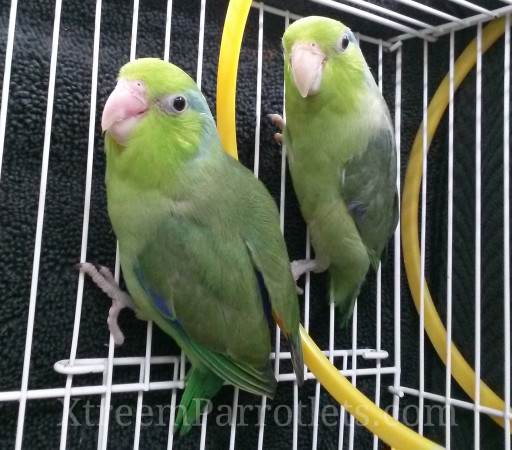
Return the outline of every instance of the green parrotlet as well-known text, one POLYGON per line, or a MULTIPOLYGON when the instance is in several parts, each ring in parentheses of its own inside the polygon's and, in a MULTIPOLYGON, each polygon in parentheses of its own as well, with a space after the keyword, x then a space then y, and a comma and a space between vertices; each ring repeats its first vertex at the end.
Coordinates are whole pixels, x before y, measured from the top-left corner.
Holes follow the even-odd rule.
POLYGON ((283 35, 286 125, 277 114, 271 117, 284 131, 275 137, 286 144, 290 172, 301 210, 309 229, 316 259, 293 261, 292 268, 295 280, 308 271, 320 272, 328 270, 330 279, 330 298, 338 307, 341 325, 345 326, 351 317, 355 302, 370 267, 377 269, 383 252, 396 227, 399 209, 396 183, 397 167, 392 125, 388 109, 352 31, 339 21, 321 17, 309 17, 295 21, 283 35))
POLYGON ((286 248, 280 229, 277 208, 269 193, 250 171, 224 152, 208 105, 194 81, 178 67, 158 59, 146 58, 133 61, 121 68, 116 86, 105 104, 101 125, 105 133, 107 202, 110 219, 118 241, 121 267, 129 294, 121 291, 106 268, 85 263, 80 266, 113 300, 108 322, 116 343, 122 344, 124 337, 117 324, 117 315, 124 306, 133 307, 139 317, 152 321, 177 342, 192 363, 176 420, 176 430, 187 433, 202 411, 204 403, 199 399, 211 399, 226 381, 248 392, 273 397, 277 384, 269 359, 271 348, 268 318, 272 315, 290 344, 293 366, 300 384, 303 380, 303 359, 299 333, 299 306, 286 248))

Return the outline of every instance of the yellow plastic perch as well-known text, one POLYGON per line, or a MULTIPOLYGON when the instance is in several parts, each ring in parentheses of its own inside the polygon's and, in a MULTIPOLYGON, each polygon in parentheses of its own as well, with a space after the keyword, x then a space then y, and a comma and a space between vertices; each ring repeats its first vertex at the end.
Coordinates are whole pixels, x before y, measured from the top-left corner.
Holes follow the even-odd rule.
MULTIPOLYGON (((377 406, 361 392, 331 364, 304 329, 301 327, 301 338, 303 347, 305 363, 325 389, 351 414, 363 425, 387 444, 397 450, 438 450, 442 447, 416 433, 399 422, 377 406)), ((247 18, 251 5, 251 0, 231 0, 228 7, 224 27, 219 58, 217 88, 217 127, 225 149, 232 156, 237 157, 235 105, 237 69, 240 50, 243 34, 247 18)))

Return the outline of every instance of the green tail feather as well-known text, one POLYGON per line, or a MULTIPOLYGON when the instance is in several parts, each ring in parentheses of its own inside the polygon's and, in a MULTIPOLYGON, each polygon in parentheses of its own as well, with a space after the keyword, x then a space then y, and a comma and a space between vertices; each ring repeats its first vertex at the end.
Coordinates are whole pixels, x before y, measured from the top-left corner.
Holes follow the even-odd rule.
POLYGON ((260 368, 256 368, 242 362, 234 360, 225 355, 209 350, 200 344, 190 340, 181 327, 177 327, 170 322, 162 321, 158 323, 160 327, 174 338, 187 355, 191 361, 194 361, 203 366, 205 370, 211 371, 212 376, 214 375, 248 392, 258 395, 264 395, 272 399, 276 389, 277 383, 269 360, 265 367, 260 368))
POLYGON ((174 432, 182 436, 188 433, 197 421, 207 405, 209 400, 219 391, 223 384, 223 380, 208 370, 208 369, 192 367, 187 375, 186 386, 180 403, 175 421, 174 432))
POLYGON ((189 344, 191 349, 197 354, 204 365, 215 374, 221 377, 230 383, 248 392, 258 395, 265 395, 270 398, 273 398, 277 383, 269 360, 266 366, 259 369, 243 363, 232 360, 221 354, 210 351, 199 345, 191 341, 189 344))
POLYGON ((345 328, 352 316, 353 311, 356 299, 359 294, 362 283, 365 279, 359 280, 351 280, 339 273, 331 271, 330 274, 330 301, 335 303, 338 310, 339 323, 341 328, 345 328))
POLYGON ((291 355, 291 359, 294 371, 296 375, 298 385, 302 387, 304 380, 304 368, 303 355, 301 341, 300 337, 300 333, 297 331, 294 336, 288 334, 287 338, 290 346, 291 355))
POLYGON ((356 299, 359 293, 359 289, 357 292, 346 298, 344 302, 337 304, 339 320, 340 328, 344 329, 348 326, 349 322, 352 317, 354 307, 356 299))

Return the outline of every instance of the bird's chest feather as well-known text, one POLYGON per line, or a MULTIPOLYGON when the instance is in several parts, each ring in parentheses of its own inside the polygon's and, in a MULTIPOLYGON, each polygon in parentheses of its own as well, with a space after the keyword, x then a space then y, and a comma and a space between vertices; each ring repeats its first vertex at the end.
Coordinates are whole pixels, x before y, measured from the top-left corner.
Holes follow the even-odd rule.
POLYGON ((288 120, 285 136, 287 146, 289 165, 294 185, 304 216, 313 216, 318 204, 339 200, 344 167, 353 157, 366 149, 368 142, 368 124, 364 125, 364 118, 359 114, 346 114, 338 113, 327 115, 317 115, 307 122, 296 119, 292 113, 288 120), (304 126, 298 126, 302 122, 304 126))
POLYGON ((175 199, 156 189, 139 189, 129 182, 117 179, 114 183, 107 180, 107 203, 109 216, 115 233, 121 248, 127 253, 135 255, 150 241, 154 238, 155 232, 162 222, 172 216, 184 216, 193 213, 193 204, 185 199, 175 199))

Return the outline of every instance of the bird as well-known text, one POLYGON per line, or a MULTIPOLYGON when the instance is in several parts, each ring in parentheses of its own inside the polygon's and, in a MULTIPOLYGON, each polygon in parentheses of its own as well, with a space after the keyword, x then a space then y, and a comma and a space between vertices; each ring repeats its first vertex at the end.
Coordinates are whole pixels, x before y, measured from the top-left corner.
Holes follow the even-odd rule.
POLYGON ((121 290, 108 268, 86 262, 79 266, 112 300, 108 323, 116 344, 124 343, 124 335, 117 322, 119 312, 126 307, 133 308, 138 318, 152 321, 178 344, 191 362, 175 423, 175 431, 182 435, 189 431, 204 409, 206 401, 215 396, 225 382, 251 393, 272 398, 276 389, 276 381, 270 360, 271 349, 269 319, 275 318, 290 346, 292 361, 298 383, 302 385, 304 365, 299 331, 300 311, 286 246, 280 230, 277 207, 265 187, 251 172, 224 151, 206 100, 193 79, 177 66, 156 58, 141 58, 128 63, 120 69, 116 86, 104 106, 101 125, 105 133, 107 206, 111 223, 118 241, 121 268, 128 292, 121 290))
POLYGON ((290 173, 301 211, 309 230, 315 259, 292 261, 292 269, 295 280, 309 271, 330 273, 329 299, 338 307, 340 327, 346 326, 352 314, 355 302, 370 267, 377 270, 383 252, 397 225, 399 206, 396 183, 397 171, 393 130, 388 108, 366 62, 353 32, 345 25, 337 20, 316 16, 310 16, 296 21, 288 27, 283 36, 286 123, 278 114, 271 115, 272 122, 282 130, 274 136, 277 141, 286 145, 290 173))

